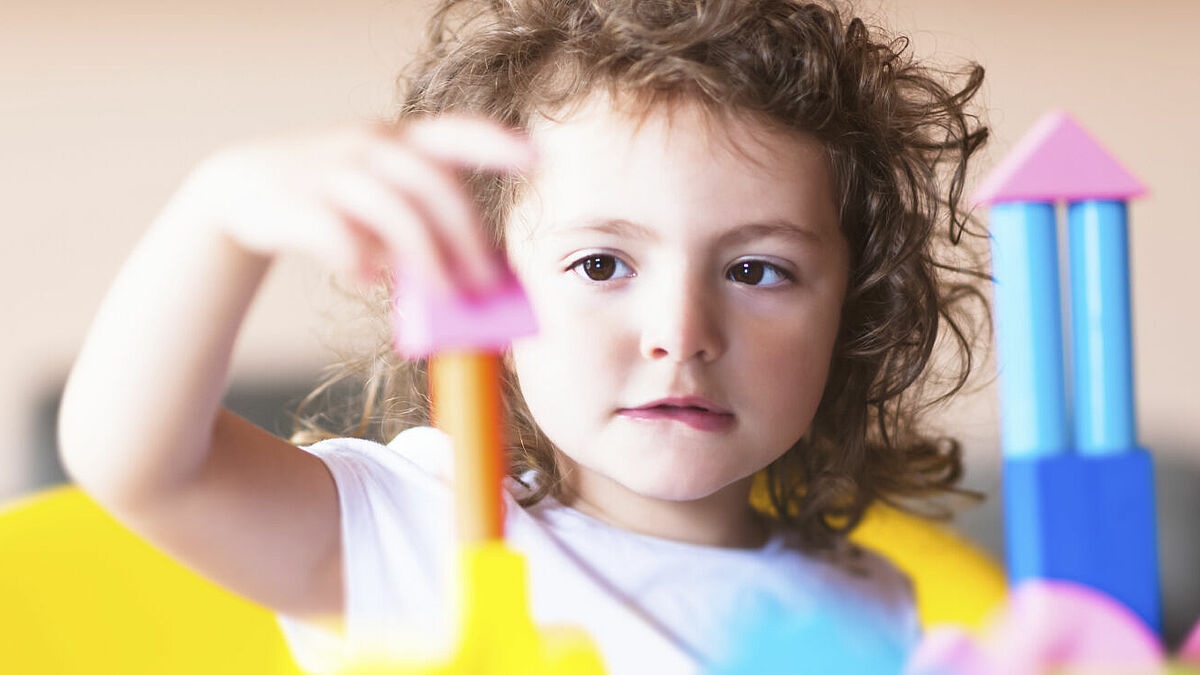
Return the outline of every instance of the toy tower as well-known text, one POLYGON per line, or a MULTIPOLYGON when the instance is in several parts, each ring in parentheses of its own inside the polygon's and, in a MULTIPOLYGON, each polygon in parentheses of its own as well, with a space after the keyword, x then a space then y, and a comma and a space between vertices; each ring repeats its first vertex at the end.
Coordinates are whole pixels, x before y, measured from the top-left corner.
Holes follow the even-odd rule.
POLYGON ((998 347, 1008 574, 1013 583, 1031 577, 1062 579, 1089 585, 1123 602, 1155 630, 1162 632, 1151 456, 1136 443, 1132 366, 1128 259, 1127 200, 1145 193, 1145 187, 1106 152, 1066 113, 1055 111, 1042 118, 980 188, 975 203, 990 205, 996 332, 998 347), (1067 203, 1069 293, 1061 294, 1056 204, 1067 203), (1064 350, 1062 301, 1069 297, 1071 350, 1064 350), (1072 374, 1068 388, 1066 361, 1072 374))

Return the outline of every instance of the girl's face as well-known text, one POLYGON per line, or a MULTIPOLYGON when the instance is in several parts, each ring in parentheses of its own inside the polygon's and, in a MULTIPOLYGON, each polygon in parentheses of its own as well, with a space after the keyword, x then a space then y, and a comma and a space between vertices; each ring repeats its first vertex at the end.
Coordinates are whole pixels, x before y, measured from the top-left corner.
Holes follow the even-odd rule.
POLYGON ((527 197, 516 207, 507 232, 508 253, 536 311, 540 332, 513 345, 514 367, 530 410, 545 433, 572 461, 577 471, 644 498, 675 501, 699 500, 749 477, 783 454, 809 427, 826 382, 848 276, 848 246, 839 230, 830 177, 819 142, 740 123, 713 136, 698 108, 680 107, 671 122, 659 111, 640 127, 599 99, 559 123, 542 120, 531 132, 541 160, 527 197))

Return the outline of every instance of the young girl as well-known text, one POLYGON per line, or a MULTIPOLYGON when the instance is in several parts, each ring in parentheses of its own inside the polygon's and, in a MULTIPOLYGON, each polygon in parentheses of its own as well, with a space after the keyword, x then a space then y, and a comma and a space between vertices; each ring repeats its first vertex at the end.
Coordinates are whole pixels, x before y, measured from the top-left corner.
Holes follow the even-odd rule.
POLYGON ((941 231, 956 244, 965 229, 958 203, 969 158, 987 136, 966 110, 983 72, 975 65, 961 88, 948 88, 892 40, 825 5, 786 0, 442 0, 396 122, 234 147, 207 160, 187 179, 122 269, 95 320, 64 394, 60 425, 63 458, 74 479, 130 526, 207 577, 276 610, 297 657, 310 670, 330 669, 368 643, 419 655, 447 642, 453 541, 446 438, 428 424, 420 364, 397 363, 385 334, 369 356, 361 430, 374 429, 387 446, 363 438, 330 438, 313 423, 290 444, 220 408, 232 344, 259 283, 277 256, 298 252, 376 282, 384 315, 393 274, 466 294, 487 293, 511 265, 531 298, 540 332, 516 342, 506 358, 512 426, 506 531, 510 544, 528 557, 535 620, 580 625, 597 641, 612 672, 691 672, 729 653, 733 621, 765 604, 795 613, 831 610, 827 602, 863 609, 879 635, 909 645, 918 632, 908 583, 895 568, 844 539, 870 505, 949 491, 961 473, 956 443, 924 436, 915 422, 934 397, 921 391, 939 333, 959 347, 950 392, 960 389, 970 368, 970 343, 950 308, 971 289, 971 277, 936 255, 941 231))

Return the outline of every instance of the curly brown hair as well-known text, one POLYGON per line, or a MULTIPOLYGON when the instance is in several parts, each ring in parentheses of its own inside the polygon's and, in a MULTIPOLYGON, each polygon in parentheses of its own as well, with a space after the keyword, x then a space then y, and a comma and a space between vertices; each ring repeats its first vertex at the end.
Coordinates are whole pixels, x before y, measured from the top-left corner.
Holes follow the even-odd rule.
MULTIPOLYGON (((956 265, 938 233, 944 226, 948 243, 959 244, 969 222, 960 205, 969 160, 989 133, 966 108, 982 84, 983 68, 973 63, 961 73, 962 86, 950 87, 948 75, 917 63, 903 38, 892 38, 832 4, 776 0, 441 0, 429 24, 426 45, 411 68, 397 121, 449 112, 478 114, 527 132, 535 115, 553 116, 599 91, 640 105, 640 118, 661 105, 684 100, 698 104, 715 122, 732 116, 811 135, 824 144, 840 207, 841 227, 851 250, 850 279, 828 382, 809 432, 757 477, 755 507, 799 532, 809 547, 826 548, 852 529, 877 499, 912 510, 913 499, 952 491, 962 472, 957 441, 923 435, 917 422, 929 408, 961 390, 970 375, 979 327, 988 323, 962 311, 962 300, 972 298, 987 306, 976 285, 982 274, 960 254, 956 265), (932 367, 939 338, 946 338, 950 363, 932 367)), ((331 375, 301 406, 353 372, 365 378, 365 398, 353 434, 388 438, 400 428, 429 422, 424 363, 398 361, 383 329, 378 350, 331 375)), ((529 414, 510 367, 504 391, 510 415, 510 475, 536 468, 543 478, 528 502, 562 490, 557 452, 529 414)), ((465 182, 497 244, 502 243, 506 216, 527 187, 521 177, 478 172, 464 175, 465 182)), ((296 443, 327 437, 317 419, 298 416, 296 443)), ((387 289, 375 299, 386 316, 387 289)))

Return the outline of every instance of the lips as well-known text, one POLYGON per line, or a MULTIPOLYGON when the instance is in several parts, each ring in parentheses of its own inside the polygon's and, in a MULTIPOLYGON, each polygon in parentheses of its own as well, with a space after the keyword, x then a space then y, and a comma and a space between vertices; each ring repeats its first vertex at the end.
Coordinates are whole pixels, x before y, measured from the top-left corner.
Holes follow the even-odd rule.
POLYGON ((724 408, 702 397, 675 397, 654 401, 636 408, 623 408, 618 413, 627 418, 652 422, 678 422, 703 431, 724 431, 733 426, 736 417, 724 408))

